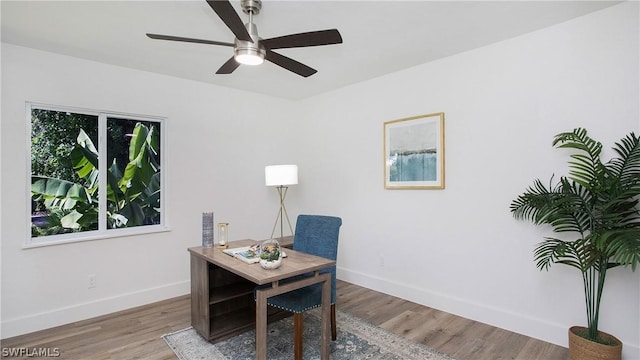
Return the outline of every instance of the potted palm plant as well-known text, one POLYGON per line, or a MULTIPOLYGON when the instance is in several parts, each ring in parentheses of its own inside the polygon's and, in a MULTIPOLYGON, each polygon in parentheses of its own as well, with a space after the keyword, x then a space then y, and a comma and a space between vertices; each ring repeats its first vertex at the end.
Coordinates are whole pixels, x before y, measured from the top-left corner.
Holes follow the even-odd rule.
POLYGON ((599 311, 608 269, 620 266, 629 267, 635 271, 640 261, 640 214, 638 206, 640 191, 640 139, 632 132, 612 147, 617 155, 604 164, 600 159, 602 144, 589 137, 585 129, 577 128, 572 131, 555 135, 553 147, 575 150, 569 162, 569 175, 558 179, 554 184, 553 176, 548 186, 537 180, 511 203, 510 210, 515 218, 528 220, 537 225, 547 224, 551 226, 558 237, 547 237, 534 249, 534 259, 539 270, 547 270, 552 263, 564 264, 578 269, 582 275, 587 314, 587 327, 570 327, 569 332, 569 349, 570 359, 621 359, 622 343, 614 337, 598 330, 599 311))

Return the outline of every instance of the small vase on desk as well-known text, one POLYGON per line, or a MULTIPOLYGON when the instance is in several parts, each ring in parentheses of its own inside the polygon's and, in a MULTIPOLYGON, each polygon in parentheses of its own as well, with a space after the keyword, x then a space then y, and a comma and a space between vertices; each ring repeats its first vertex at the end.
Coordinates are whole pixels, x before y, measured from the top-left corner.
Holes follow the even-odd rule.
POLYGON ((206 248, 213 247, 214 243, 214 212, 206 212, 202 214, 202 246, 206 248))
POLYGON ((268 239, 263 242, 260 249, 260 265, 265 269, 276 269, 280 267, 282 259, 282 253, 280 245, 277 240, 273 239, 268 239))

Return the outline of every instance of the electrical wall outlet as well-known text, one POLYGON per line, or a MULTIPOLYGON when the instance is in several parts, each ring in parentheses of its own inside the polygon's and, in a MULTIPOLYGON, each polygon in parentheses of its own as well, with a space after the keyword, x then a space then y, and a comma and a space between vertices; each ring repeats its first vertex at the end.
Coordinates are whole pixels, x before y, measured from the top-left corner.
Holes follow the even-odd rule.
POLYGON ((88 276, 88 288, 95 288, 96 286, 96 276, 95 274, 91 274, 89 275, 88 276))

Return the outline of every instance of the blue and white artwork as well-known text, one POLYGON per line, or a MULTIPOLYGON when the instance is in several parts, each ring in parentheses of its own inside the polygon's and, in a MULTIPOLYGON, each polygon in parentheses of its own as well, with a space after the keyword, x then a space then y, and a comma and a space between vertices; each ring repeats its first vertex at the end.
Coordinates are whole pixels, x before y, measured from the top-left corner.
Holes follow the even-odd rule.
POLYGON ((436 126, 432 123, 426 123, 408 127, 402 127, 390 128, 390 149, 389 156, 393 163, 390 168, 390 181, 435 181, 437 177, 436 156, 437 158, 436 139, 436 126))
POLYGON ((418 117, 385 122, 385 163, 386 171, 385 188, 443 188, 443 127, 444 113, 440 113, 418 117))

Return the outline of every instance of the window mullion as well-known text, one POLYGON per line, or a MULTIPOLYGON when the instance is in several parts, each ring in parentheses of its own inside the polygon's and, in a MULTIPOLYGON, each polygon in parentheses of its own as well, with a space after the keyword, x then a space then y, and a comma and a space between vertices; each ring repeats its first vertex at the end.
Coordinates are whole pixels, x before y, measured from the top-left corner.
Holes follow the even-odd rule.
POLYGON ((98 198, 99 204, 98 227, 99 232, 106 232, 107 228, 107 174, 108 170, 107 159, 107 143, 106 139, 107 127, 107 114, 101 113, 98 119, 98 155, 99 185, 98 198))

